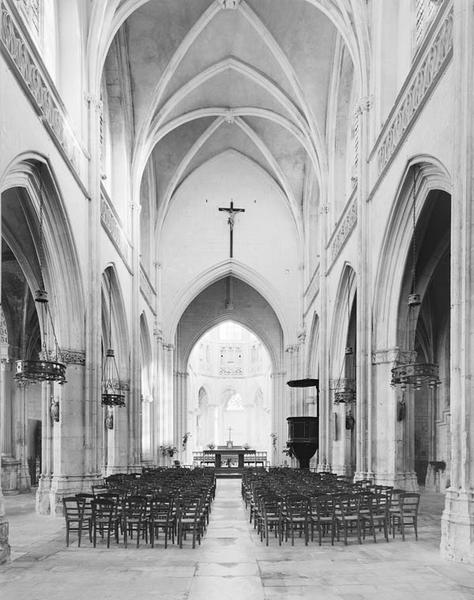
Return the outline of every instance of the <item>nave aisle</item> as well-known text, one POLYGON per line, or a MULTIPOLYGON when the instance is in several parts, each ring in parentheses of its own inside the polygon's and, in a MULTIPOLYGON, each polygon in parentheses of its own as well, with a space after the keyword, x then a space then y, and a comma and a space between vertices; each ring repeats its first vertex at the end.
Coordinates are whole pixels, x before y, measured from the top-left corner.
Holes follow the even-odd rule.
POLYGON ((34 496, 26 495, 5 497, 11 530, 12 562, 0 568, 0 599, 8 600, 123 600, 131 598, 169 600, 315 600, 412 600, 428 597, 432 600, 466 600, 474 598, 474 566, 447 562, 439 556, 439 520, 443 503, 441 495, 423 495, 421 507, 419 541, 415 542, 411 533, 404 544, 399 538, 388 543, 367 541, 361 546, 353 542, 348 546, 311 543, 305 548, 303 540, 296 539, 294 548, 284 543, 281 548, 273 537, 268 547, 261 543, 248 518, 240 496, 240 480, 218 480, 216 498, 213 504, 210 523, 200 547, 192 551, 189 538, 182 550, 171 545, 165 551, 161 541, 154 550, 144 545, 137 550, 132 544, 127 548, 111 544, 110 551, 101 546, 94 550, 87 541, 78 549, 74 540, 69 548, 65 547, 64 521, 34 514, 34 496))

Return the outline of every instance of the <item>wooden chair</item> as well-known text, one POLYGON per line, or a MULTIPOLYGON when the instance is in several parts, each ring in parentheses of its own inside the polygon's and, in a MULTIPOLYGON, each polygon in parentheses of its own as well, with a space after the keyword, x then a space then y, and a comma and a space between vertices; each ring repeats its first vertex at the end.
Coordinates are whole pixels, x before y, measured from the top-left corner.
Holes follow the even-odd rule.
POLYGON ((177 513, 177 540, 180 548, 183 548, 183 541, 186 537, 187 532, 192 532, 192 547, 195 548, 196 540, 197 540, 200 546, 202 531, 202 515, 200 499, 198 498, 187 498, 181 500, 177 513))
POLYGON ((96 547, 98 531, 103 540, 105 533, 107 536, 107 548, 110 548, 110 539, 111 533, 113 533, 117 544, 119 541, 119 531, 120 519, 118 515, 116 502, 109 499, 95 498, 92 502, 92 524, 93 546, 96 547))
POLYGON ((285 535, 286 542, 291 532, 291 545, 294 546, 294 533, 299 531, 300 537, 304 533, 305 545, 308 545, 309 535, 309 500, 307 497, 298 495, 288 495, 285 499, 282 505, 281 514, 281 522, 282 536, 285 535))
POLYGON ((417 522, 420 499, 420 494, 413 492, 405 492, 400 494, 399 499, 398 511, 394 511, 391 515, 392 523, 392 529, 393 537, 395 537, 395 527, 398 526, 398 528, 401 532, 403 541, 405 541, 405 532, 407 527, 413 527, 415 534, 415 539, 418 540, 417 529, 417 522))
POLYGON ((164 547, 167 548, 168 539, 171 539, 173 544, 175 540, 175 516, 173 510, 173 501, 172 497, 155 497, 149 503, 149 508, 148 523, 151 547, 154 548, 154 541, 158 538, 160 530, 164 532, 164 547))
POLYGON ((146 544, 148 541, 148 527, 147 504, 147 500, 145 496, 138 495, 128 497, 123 501, 121 515, 121 521, 125 547, 127 547, 128 541, 128 536, 133 539, 133 534, 136 533, 136 546, 139 547, 140 538, 145 539, 146 544))
POLYGON ((349 535, 356 535, 360 545, 362 542, 362 517, 359 510, 360 504, 360 499, 358 494, 341 494, 336 498, 334 516, 335 527, 337 540, 339 541, 341 531, 344 536, 344 544, 347 545, 347 540, 349 535))
POLYGON ((314 541, 314 530, 316 527, 318 534, 318 542, 321 547, 323 535, 324 536, 328 534, 331 536, 331 545, 334 545, 335 530, 334 509, 334 497, 330 494, 324 494, 310 498, 310 515, 311 541, 314 541))
POLYGON ((90 536, 91 527, 89 519, 83 519, 83 502, 78 500, 76 496, 69 497, 66 497, 62 499, 66 526, 66 545, 69 546, 70 536, 71 532, 78 534, 78 546, 80 548, 82 531, 88 531, 90 536))
POLYGON ((87 525, 89 536, 89 540, 92 544, 92 502, 94 498, 93 494, 83 492, 85 493, 79 493, 75 496, 78 500, 81 506, 83 523, 84 527, 82 528, 85 530, 87 525))
POLYGON ((282 536, 281 521, 281 508, 282 500, 279 496, 273 495, 263 495, 260 500, 260 506, 259 513, 261 516, 259 526, 260 538, 262 542, 264 537, 268 547, 270 531, 273 531, 276 538, 278 535, 279 545, 281 545, 282 536))

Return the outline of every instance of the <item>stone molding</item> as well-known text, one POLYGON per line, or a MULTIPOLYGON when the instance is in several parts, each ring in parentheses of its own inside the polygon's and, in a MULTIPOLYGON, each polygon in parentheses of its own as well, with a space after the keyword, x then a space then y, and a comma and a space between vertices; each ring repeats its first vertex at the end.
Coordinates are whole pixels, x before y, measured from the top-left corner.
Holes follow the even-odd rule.
POLYGON ((154 307, 156 295, 156 291, 149 279, 142 265, 140 267, 140 291, 151 311, 156 317, 156 311, 154 307))
POLYGON ((85 351, 68 349, 61 349, 60 353, 60 357, 61 361, 67 364, 74 364, 82 366, 85 366, 86 359, 86 355, 85 351))
POLYGON ((86 165, 85 154, 71 127, 66 115, 65 109, 58 93, 38 52, 22 17, 11 0, 0 0, 0 48, 8 61, 13 67, 12 71, 22 87, 26 92, 32 104, 72 172, 80 185, 84 189, 83 181, 86 177, 86 165))
POLYGON ((373 152, 377 151, 377 170, 379 177, 389 165, 414 122, 418 114, 428 98, 452 56, 453 46, 453 5, 445 12, 440 11, 438 27, 434 31, 417 57, 412 68, 376 143, 373 152))
POLYGON ((24 17, 27 23, 38 37, 40 33, 41 13, 40 0, 16 0, 16 3, 21 13, 24 17))
POLYGON ((131 266, 132 262, 132 246, 125 233, 121 222, 103 186, 101 189, 101 223, 109 238, 113 244, 129 272, 133 274, 131 266))
POLYGON ((357 224, 358 213, 357 208, 357 197, 354 189, 344 212, 335 229, 328 245, 330 261, 329 259, 328 272, 357 224))

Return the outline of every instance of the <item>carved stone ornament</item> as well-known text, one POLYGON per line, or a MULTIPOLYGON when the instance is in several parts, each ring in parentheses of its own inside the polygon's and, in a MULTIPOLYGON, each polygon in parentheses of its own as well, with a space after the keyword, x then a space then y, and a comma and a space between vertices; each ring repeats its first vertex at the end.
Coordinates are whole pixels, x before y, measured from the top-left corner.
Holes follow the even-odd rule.
POLYGON ((334 262, 342 248, 357 224, 357 209, 356 196, 352 200, 351 204, 344 217, 338 226, 335 234, 331 242, 330 249, 330 253, 331 261, 334 262))
POLYGON ((153 314, 156 314, 155 305, 156 292, 142 266, 140 269, 140 290, 144 298, 153 314))
POLYGON ((113 411, 109 409, 108 408, 105 418, 104 422, 107 429, 112 430, 114 427, 114 418, 113 411))
POLYGON ((60 354, 61 361, 66 364, 74 364, 84 366, 86 359, 86 355, 84 351, 79 350, 65 349, 61 349, 60 354))
POLYGON ((126 236, 121 223, 114 209, 110 200, 107 196, 103 188, 101 191, 101 223, 128 270, 131 272, 132 256, 132 247, 126 236))
MULTIPOLYGON (((82 152, 80 145, 75 136, 65 114, 59 96, 49 80, 46 69, 23 30, 24 24, 13 13, 5 0, 0 1, 0 48, 14 67, 13 72, 27 90, 36 110, 42 119, 53 140, 61 150, 63 155, 78 177, 81 178, 81 164, 80 159, 82 152)), ((35 2, 23 0, 19 5, 23 15, 33 15, 35 10, 30 10, 35 2)))
POLYGON ((435 36, 433 41, 424 54, 419 64, 411 73, 409 82, 390 116, 379 144, 377 154, 379 175, 384 170, 402 142, 406 133, 415 119, 417 113, 433 89, 440 75, 446 66, 452 55, 453 43, 453 8, 451 7, 435 36))
POLYGON ((55 422, 59 422, 60 420, 60 408, 59 399, 53 397, 51 398, 50 411, 51 419, 55 422))

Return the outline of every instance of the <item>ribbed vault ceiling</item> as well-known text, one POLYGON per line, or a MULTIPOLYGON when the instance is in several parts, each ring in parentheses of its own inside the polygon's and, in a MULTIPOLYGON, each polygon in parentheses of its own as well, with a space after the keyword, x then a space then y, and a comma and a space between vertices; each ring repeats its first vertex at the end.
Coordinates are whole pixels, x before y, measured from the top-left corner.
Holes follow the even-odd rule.
MULTIPOLYGON (((156 0, 147 2, 124 0, 116 8, 115 19, 125 15, 115 36, 120 45, 122 77, 128 77, 129 83, 132 126, 132 158, 136 170, 141 174, 150 160, 157 177, 156 185, 159 222, 164 219, 170 201, 184 179, 210 159, 228 150, 243 154, 271 176, 286 196, 294 214, 302 210, 306 178, 312 175, 312 184, 320 185, 322 173, 326 172, 330 152, 326 140, 332 135, 326 130, 336 122, 327 117, 333 109, 338 119, 342 113, 348 112, 354 70, 347 50, 341 59, 342 36, 331 19, 310 0, 156 0), (341 105, 336 78, 345 92, 341 105)), ((115 88, 116 76, 109 57, 105 70, 109 95, 115 88)), ((350 3, 322 2, 331 10, 350 3)))

